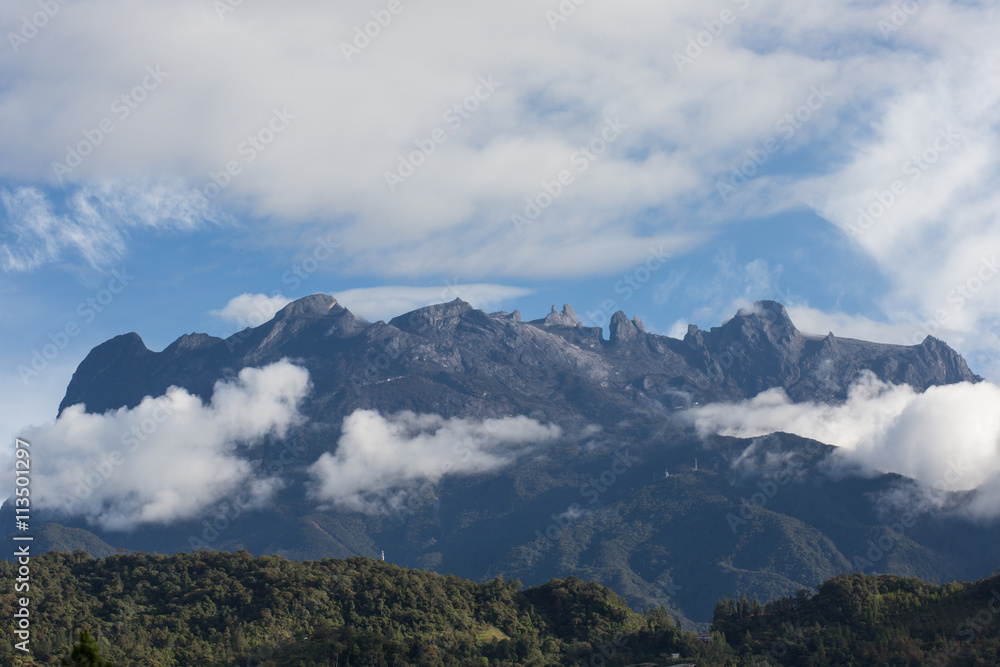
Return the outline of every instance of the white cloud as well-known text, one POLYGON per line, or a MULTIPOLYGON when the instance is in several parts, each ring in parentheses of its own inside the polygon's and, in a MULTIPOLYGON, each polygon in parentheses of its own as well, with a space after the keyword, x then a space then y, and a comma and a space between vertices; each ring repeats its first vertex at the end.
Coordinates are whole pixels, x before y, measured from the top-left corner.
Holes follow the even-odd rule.
POLYGON ((387 286, 355 289, 338 292, 334 295, 341 304, 355 314, 371 321, 386 320, 428 305, 447 302, 459 298, 482 310, 489 312, 515 299, 532 293, 531 289, 495 284, 477 284, 461 285, 456 282, 437 287, 387 286))
POLYGON ((216 222, 219 217, 210 209, 199 210, 189 195, 175 188, 162 184, 115 183, 96 186, 89 185, 71 190, 63 204, 64 212, 57 212, 55 202, 37 187, 24 187, 13 190, 0 190, 0 206, 3 212, 5 238, 0 237, 0 262, 6 272, 30 271, 49 263, 71 259, 81 259, 91 267, 105 268, 125 253, 128 230, 141 228, 190 230, 209 222, 216 222))
POLYGON ((419 415, 408 411, 384 417, 372 410, 358 410, 345 418, 341 437, 335 453, 324 453, 309 469, 315 482, 310 493, 318 501, 335 505, 346 510, 375 514, 401 510, 417 486, 422 483, 437 484, 445 475, 471 475, 499 469, 510 465, 527 446, 553 441, 561 435, 561 429, 554 425, 545 425, 524 416, 482 420, 446 418, 430 414, 419 415))
POLYGON ((242 328, 259 326, 273 318, 275 314, 291 302, 291 299, 278 295, 269 296, 262 294, 244 293, 231 299, 223 309, 210 311, 211 314, 238 325, 242 328))
MULTIPOLYGON (((796 134, 798 143, 833 132, 837 109, 852 104, 851 93, 880 94, 883 76, 862 65, 879 62, 922 77, 919 65, 880 50, 866 57, 853 34, 875 34, 875 12, 842 2, 806 11, 790 0, 675 2, 666 11, 661 3, 589 4, 552 30, 544 5, 524 0, 495 5, 447 0, 431 5, 409 4, 348 64, 341 46, 372 18, 369 7, 303 0, 277 5, 244 3, 221 18, 201 0, 179 0, 168 7, 149 0, 97 0, 84 6, 64 5, 39 35, 0 65, 0 77, 8 84, 0 94, 0 177, 51 183, 54 165, 107 117, 115 126, 68 178, 83 184, 134 174, 146 178, 183 178, 189 187, 208 192, 212 179, 234 160, 240 168, 216 200, 231 209, 278 225, 320 219, 335 227, 359 269, 378 266, 381 275, 428 275, 450 270, 465 276, 582 275, 625 268, 646 254, 649 243, 675 251, 690 245, 695 237, 680 212, 715 198, 715 176, 726 171, 808 97, 811 86, 827 83, 837 91, 818 120, 796 134), (573 171, 574 181, 523 235, 516 232, 509 218, 563 171, 573 171), (737 19, 682 73, 673 56, 725 8, 737 19), (438 129, 448 138, 392 193, 384 178, 438 129), (147 67, 161 68, 165 76, 124 119, 111 106, 147 78, 147 67), (243 142, 268 127, 276 108, 294 117, 264 150, 250 150, 243 142), (600 138, 608 118, 628 125, 605 152, 600 138), (594 141, 598 155, 580 171, 580 149, 594 141), (866 90, 847 80, 861 71, 878 80, 866 90), (475 111, 451 112, 466 101, 475 111), (658 210, 653 225, 639 222, 658 210), (487 92, 480 80, 496 81, 487 92)), ((15 0, 0 7, 0 24, 15 26, 38 8, 30 0, 15 0)), ((731 217, 710 204, 697 222, 717 223, 731 217)))
POLYGON ((245 368, 234 381, 216 383, 211 402, 207 405, 184 389, 172 387, 162 397, 147 397, 133 409, 123 408, 100 415, 85 413, 82 404, 66 408, 54 423, 24 430, 22 435, 40 455, 34 456, 33 500, 39 508, 80 516, 109 530, 127 530, 143 524, 165 524, 198 517, 210 504, 236 494, 250 506, 265 502, 282 482, 258 475, 253 464, 241 456, 237 446, 254 444, 267 435, 283 436, 288 428, 299 421, 298 406, 310 387, 308 371, 284 361, 259 369, 245 368))
MULTIPOLYGON (((951 491, 977 489, 1000 474, 1000 387, 988 382, 934 386, 919 394, 909 387, 884 384, 869 372, 851 387, 847 400, 841 404, 792 403, 781 389, 773 389, 738 404, 714 404, 688 410, 687 415, 702 435, 712 433, 740 437, 755 437, 779 431, 792 433, 840 447, 838 454, 845 464, 860 464, 866 468, 897 473, 914 479, 926 486, 951 491)), ((1000 507, 980 502, 970 507, 976 512, 993 516, 1000 514, 1000 507)))

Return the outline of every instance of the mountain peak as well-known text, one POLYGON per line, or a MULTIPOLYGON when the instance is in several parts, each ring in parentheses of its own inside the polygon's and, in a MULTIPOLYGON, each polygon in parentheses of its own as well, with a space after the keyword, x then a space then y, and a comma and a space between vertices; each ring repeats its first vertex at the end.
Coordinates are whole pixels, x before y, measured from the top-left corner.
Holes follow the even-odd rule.
POLYGON ((207 348, 218 343, 223 342, 222 339, 203 333, 183 334, 167 347, 163 352, 184 352, 207 348))
MULTIPOLYGON (((300 317, 305 316, 328 316, 335 309, 339 306, 337 300, 329 294, 313 294, 294 301, 288 304, 277 313, 276 318, 300 317)), ((340 310, 347 310, 341 306, 340 310)))
POLYGON ((399 329, 413 333, 423 334, 433 330, 440 330, 453 328, 463 316, 474 310, 472 305, 458 298, 457 298, 449 302, 430 305, 410 312, 392 319, 389 324, 399 329))
POLYGON ((753 308, 748 310, 741 308, 733 318, 722 326, 722 330, 736 333, 738 338, 749 339, 756 339, 761 332, 774 343, 781 341, 793 341, 801 338, 801 334, 793 323, 784 306, 776 301, 762 300, 754 303, 753 308))
POLYGON ((630 321, 624 311, 617 311, 612 317, 609 327, 609 337, 610 341, 613 345, 630 342, 639 339, 641 335, 645 334, 645 326, 637 317, 630 321))
POLYGON ((551 312, 546 316, 542 322, 543 326, 572 326, 570 327, 580 326, 580 322, 573 308, 568 304, 564 304, 561 313, 558 312, 554 304, 551 308, 551 312))

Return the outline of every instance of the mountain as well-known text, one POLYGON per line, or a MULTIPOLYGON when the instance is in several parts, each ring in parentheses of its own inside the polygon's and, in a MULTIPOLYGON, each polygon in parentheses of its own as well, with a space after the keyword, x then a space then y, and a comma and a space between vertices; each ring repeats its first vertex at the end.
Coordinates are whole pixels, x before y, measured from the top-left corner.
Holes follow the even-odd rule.
POLYGON ((549 419, 568 412, 603 424, 614 418, 593 402, 630 412, 635 408, 682 407, 693 403, 748 398, 772 387, 783 387, 794 400, 841 400, 860 371, 871 370, 882 380, 923 390, 933 385, 980 380, 953 349, 931 336, 918 346, 885 345, 843 338, 808 336, 797 331, 783 306, 771 301, 758 302, 752 311, 742 310, 725 325, 704 332, 692 325, 683 340, 647 333, 641 322, 617 311, 610 321, 608 340, 600 328, 582 326, 569 306, 541 320, 525 323, 505 313, 487 314, 460 300, 419 309, 391 320, 372 324, 357 318, 328 295, 313 295, 289 304, 270 321, 222 340, 202 334, 184 335, 160 353, 149 351, 136 333, 119 336, 95 348, 76 370, 59 409, 83 402, 92 413, 136 405, 146 395, 158 396, 175 384, 207 399, 218 378, 285 358, 298 359, 310 372, 317 389, 306 412, 311 417, 330 416, 329 408, 341 417, 359 408, 429 410, 446 416, 545 413, 549 419))
POLYGON ((75 372, 59 411, 82 402, 90 414, 136 406, 146 396, 158 396, 177 385, 208 401, 218 380, 232 378, 242 370, 288 359, 308 369, 313 389, 301 407, 306 423, 293 428, 282 442, 272 438, 254 451, 263 466, 281 466, 285 483, 266 510, 221 516, 217 507, 205 508, 205 519, 115 532, 60 514, 43 518, 91 532, 114 547, 167 554, 199 547, 310 559, 385 555, 395 563, 482 580, 502 576, 540 585, 552 577, 576 576, 612 587, 636 608, 660 604, 684 621, 707 622, 718 598, 743 592, 761 599, 774 598, 852 570, 919 576, 938 582, 986 576, 1000 561, 997 525, 952 516, 923 515, 902 534, 892 532, 893 508, 884 501, 910 484, 898 475, 832 477, 827 464, 832 447, 787 434, 751 439, 699 437, 681 415, 691 405, 745 399, 779 386, 795 401, 841 402, 861 372, 920 390, 936 385, 980 381, 956 352, 932 336, 911 347, 800 333, 781 304, 764 300, 707 332, 691 326, 683 340, 648 333, 641 321, 616 312, 607 331, 582 325, 569 305, 539 320, 523 322, 518 312, 487 314, 459 300, 423 308, 385 322, 368 323, 323 294, 290 303, 269 322, 222 339, 199 334, 184 335, 161 352, 149 351, 136 333, 116 337, 94 349, 75 372), (405 512, 367 514, 321 503, 307 496, 308 467, 325 453, 335 451, 346 418, 362 409, 389 416, 402 411, 473 420, 522 416, 559 426, 562 437, 543 446, 525 447, 511 466, 408 489, 405 512), (869 559, 871 540, 891 546, 869 559), (789 477, 780 487, 773 482, 777 464, 789 477), (224 519, 225 530, 212 530, 212 518, 224 519), (753 454, 756 466, 735 465, 753 454), (283 460, 293 442, 292 463, 283 460))

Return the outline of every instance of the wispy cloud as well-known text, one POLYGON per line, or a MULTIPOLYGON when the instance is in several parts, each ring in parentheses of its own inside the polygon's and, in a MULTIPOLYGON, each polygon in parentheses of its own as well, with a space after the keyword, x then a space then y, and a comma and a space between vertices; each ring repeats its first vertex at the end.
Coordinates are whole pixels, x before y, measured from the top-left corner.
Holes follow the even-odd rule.
POLYGON ((126 252, 129 231, 140 229, 168 229, 191 230, 220 218, 209 208, 201 209, 180 190, 161 184, 157 185, 115 182, 111 184, 79 187, 66 194, 61 202, 54 201, 54 197, 37 187, 23 187, 12 190, 0 190, 0 204, 3 214, 0 260, 6 272, 31 271, 49 263, 64 261, 82 261, 90 267, 105 269, 126 252))

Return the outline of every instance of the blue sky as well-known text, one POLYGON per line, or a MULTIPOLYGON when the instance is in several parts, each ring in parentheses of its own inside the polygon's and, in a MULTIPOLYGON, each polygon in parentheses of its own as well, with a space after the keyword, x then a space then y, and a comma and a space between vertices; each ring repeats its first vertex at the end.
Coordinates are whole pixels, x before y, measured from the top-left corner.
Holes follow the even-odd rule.
POLYGON ((530 320, 568 302, 586 323, 600 325, 618 308, 660 333, 682 334, 688 322, 714 327, 756 299, 779 299, 802 330, 900 343, 934 333, 965 353, 976 373, 999 378, 1000 280, 992 280, 1000 241, 998 194, 1000 50, 995 38, 999 10, 991 3, 792 2, 788 0, 581 2, 434 3, 335 3, 301 0, 265 6, 224 0, 41 2, 11 0, 0 9, 6 44, 0 45, 0 263, 2 437, 52 418, 73 371, 94 345, 133 330, 154 350, 193 330, 224 336, 288 300, 327 291, 360 315, 379 320, 456 295, 486 310, 518 309, 530 320))

